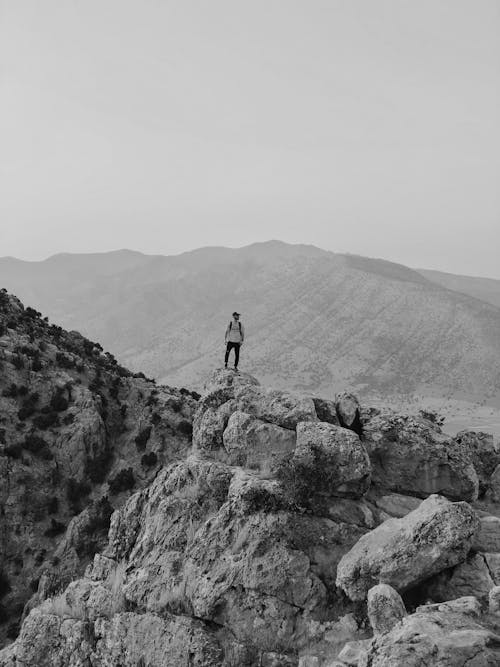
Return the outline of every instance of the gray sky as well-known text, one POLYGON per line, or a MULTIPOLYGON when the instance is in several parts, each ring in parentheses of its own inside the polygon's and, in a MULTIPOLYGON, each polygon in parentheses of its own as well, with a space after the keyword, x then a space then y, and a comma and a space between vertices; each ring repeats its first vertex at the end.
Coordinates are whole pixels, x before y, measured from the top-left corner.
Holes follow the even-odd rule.
POLYGON ((237 246, 271 238, 314 244, 330 250, 382 257, 410 265, 500 278, 500 0, 43 0, 0 0, 0 254, 38 260, 59 251, 88 252, 127 247, 152 253, 173 253, 205 245, 237 246))

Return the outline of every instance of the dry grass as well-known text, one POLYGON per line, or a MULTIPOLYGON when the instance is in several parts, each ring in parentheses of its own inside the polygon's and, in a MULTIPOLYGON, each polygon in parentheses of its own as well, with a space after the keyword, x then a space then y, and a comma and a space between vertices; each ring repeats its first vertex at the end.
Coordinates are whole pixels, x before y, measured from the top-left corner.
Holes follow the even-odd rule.
POLYGON ((126 577, 126 566, 125 562, 119 562, 117 566, 108 576, 105 583, 110 589, 111 595, 111 604, 110 611, 111 615, 121 612, 125 609, 125 596, 123 590, 126 577))

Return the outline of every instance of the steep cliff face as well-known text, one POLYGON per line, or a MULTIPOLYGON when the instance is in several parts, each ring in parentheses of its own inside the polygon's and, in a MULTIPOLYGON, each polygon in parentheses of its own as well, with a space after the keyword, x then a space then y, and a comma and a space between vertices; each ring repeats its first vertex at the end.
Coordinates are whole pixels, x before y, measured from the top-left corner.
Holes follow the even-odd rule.
MULTIPOLYGON (((330 667, 404 664, 451 665, 496 665, 500 659, 500 617, 498 613, 500 566, 499 472, 500 450, 494 442, 483 457, 473 433, 455 440, 444 437, 434 414, 400 417, 361 407, 352 395, 312 399, 262 387, 252 376, 219 370, 211 377, 193 415, 192 446, 187 456, 165 465, 149 484, 136 492, 112 515, 106 544, 81 575, 60 592, 43 592, 25 619, 18 640, 0 653, 0 667, 170 666, 175 667, 330 667), (406 447, 408 467, 397 477, 394 460, 406 447), (458 644, 448 642, 438 628, 446 628, 458 644), (429 598, 432 590, 437 605, 417 606, 429 598), (420 471, 411 487, 406 486, 412 470, 420 471), (469 596, 481 583, 482 600, 469 596)), ((68 530, 62 548, 72 540, 68 530)))
POLYGON ((92 557, 105 543, 111 514, 132 492, 147 485, 164 464, 183 455, 189 445, 192 419, 196 401, 188 391, 159 387, 143 376, 134 376, 95 344, 78 334, 50 325, 33 308, 26 308, 14 297, 1 290, 0 300, 0 642, 16 636, 25 603, 36 593, 33 602, 58 590, 81 572, 92 557))

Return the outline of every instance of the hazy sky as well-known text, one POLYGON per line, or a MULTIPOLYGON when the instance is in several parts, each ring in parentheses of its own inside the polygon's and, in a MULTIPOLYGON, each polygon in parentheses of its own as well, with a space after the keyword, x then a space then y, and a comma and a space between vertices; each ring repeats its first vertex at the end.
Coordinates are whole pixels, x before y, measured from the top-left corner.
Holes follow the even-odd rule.
POLYGON ((205 245, 237 246, 271 238, 314 244, 330 250, 382 257, 410 265, 500 278, 500 0, 42 0, 0 0, 0 254, 38 260, 59 251, 88 252, 126 247, 152 253, 173 253, 205 245))

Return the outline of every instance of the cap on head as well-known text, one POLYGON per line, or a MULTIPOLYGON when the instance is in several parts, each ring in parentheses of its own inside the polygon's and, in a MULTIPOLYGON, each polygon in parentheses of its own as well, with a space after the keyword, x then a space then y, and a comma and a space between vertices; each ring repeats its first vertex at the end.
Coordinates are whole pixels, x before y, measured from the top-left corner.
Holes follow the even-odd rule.
POLYGON ((240 315, 240 313, 239 313, 235 311, 235 312, 232 313, 232 316, 235 317, 235 316, 239 317, 240 315))

